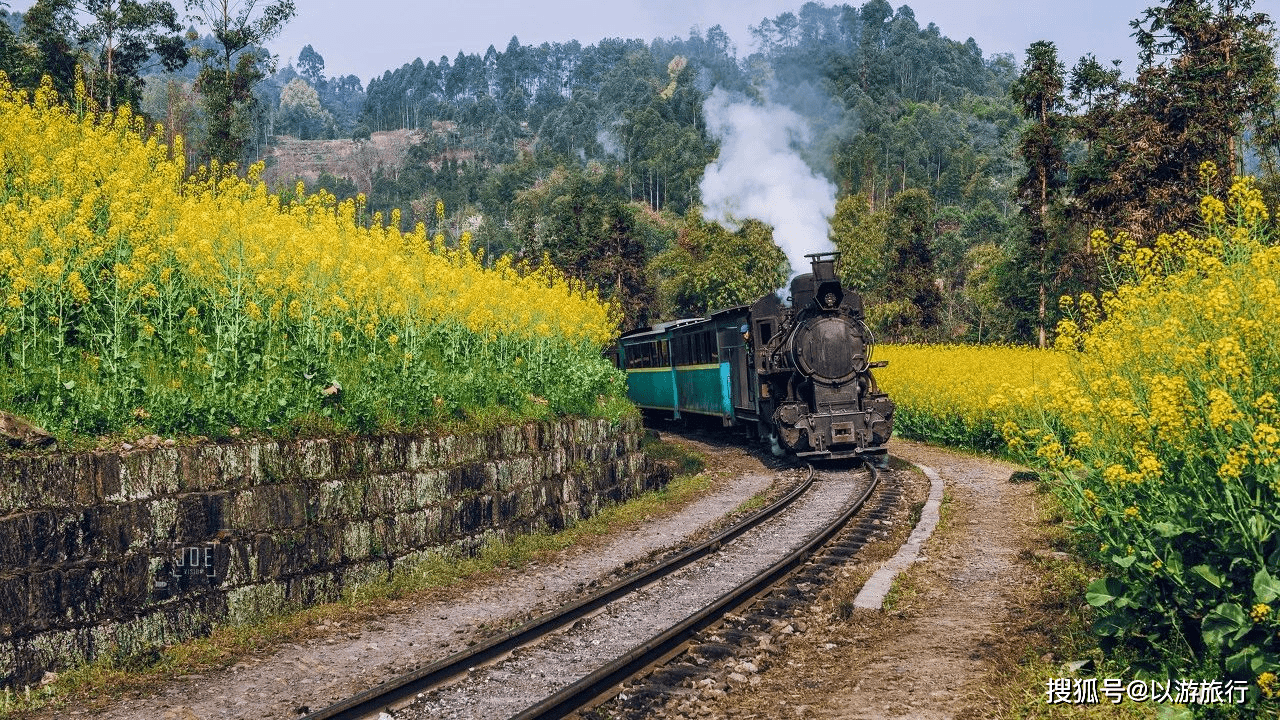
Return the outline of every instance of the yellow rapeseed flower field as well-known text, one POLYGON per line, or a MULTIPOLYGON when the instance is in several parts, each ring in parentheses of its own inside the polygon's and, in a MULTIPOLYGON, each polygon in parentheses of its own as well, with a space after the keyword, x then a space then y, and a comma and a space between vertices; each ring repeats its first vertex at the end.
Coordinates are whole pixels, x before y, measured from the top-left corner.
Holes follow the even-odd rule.
POLYGON ((895 431, 909 437, 956 446, 987 450, 999 450, 1004 444, 1001 427, 1009 418, 1034 416, 1043 401, 1040 394, 1068 369, 1067 356, 1060 352, 1010 346, 915 345, 878 345, 875 351, 877 360, 888 360, 888 367, 875 371, 877 381, 896 403, 895 431))
POLYGON ((886 346, 876 352, 890 363, 876 378, 899 406, 895 427, 905 435, 948 444, 1010 453, 1041 469, 1044 480, 1062 498, 1084 547, 1094 548, 1104 576, 1090 585, 1086 598, 1099 615, 1094 627, 1106 647, 1124 646, 1142 667, 1169 677, 1231 679, 1250 683, 1247 713, 1273 715, 1280 704, 1276 678, 1280 672, 1280 622, 1270 608, 1280 597, 1280 312, 1280 249, 1275 225, 1252 178, 1237 178, 1226 198, 1204 197, 1199 227, 1162 235, 1144 246, 1125 234, 1093 236, 1116 278, 1114 291, 1061 300, 1069 318, 1059 325, 1056 351, 1006 347, 886 346))
POLYGON ((562 411, 581 408, 619 385, 595 358, 617 330, 608 306, 546 264, 531 272, 504 259, 487 268, 464 234, 451 249, 441 235, 431 239, 421 225, 408 234, 365 215, 362 198, 340 203, 324 192, 284 202, 257 180, 258 166, 239 178, 232 168, 201 168, 188 177, 180 147, 169 148, 126 108, 104 116, 63 105, 47 85, 29 98, 0 81, 0 349, 5 365, 0 402, 59 428, 106 430, 156 403, 174 406, 161 425, 194 426, 174 415, 184 403, 206 414, 208 424, 278 424, 292 413, 350 414, 353 402, 366 395, 381 423, 446 407, 520 403, 523 394, 562 411), (592 366, 565 402, 556 401, 558 381, 531 374, 560 372, 566 352, 592 366), (343 402, 309 396, 308 386, 344 387, 343 402), (411 393, 417 402, 373 402, 391 393, 411 393), (473 397, 458 396, 454 380, 468 377, 473 397), (518 367, 521 380, 513 385, 499 376, 518 367), (484 391, 485 382, 511 387, 484 391), (491 372, 473 365, 506 366, 491 372))

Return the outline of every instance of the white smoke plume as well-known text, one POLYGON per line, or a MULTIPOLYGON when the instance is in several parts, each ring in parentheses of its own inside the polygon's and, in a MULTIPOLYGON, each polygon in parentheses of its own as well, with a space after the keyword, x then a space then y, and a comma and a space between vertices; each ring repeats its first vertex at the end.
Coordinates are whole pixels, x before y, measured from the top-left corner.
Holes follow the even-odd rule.
POLYGON ((829 220, 835 209, 836 187, 809 167, 795 148, 796 144, 808 142, 809 134, 805 120, 792 110, 773 104, 759 105, 716 88, 705 101, 704 112, 709 130, 721 143, 719 158, 706 168, 700 187, 707 217, 730 226, 734 220, 758 219, 774 227, 774 241, 785 253, 791 266, 792 276, 811 271, 805 255, 835 249, 828 238, 829 220))

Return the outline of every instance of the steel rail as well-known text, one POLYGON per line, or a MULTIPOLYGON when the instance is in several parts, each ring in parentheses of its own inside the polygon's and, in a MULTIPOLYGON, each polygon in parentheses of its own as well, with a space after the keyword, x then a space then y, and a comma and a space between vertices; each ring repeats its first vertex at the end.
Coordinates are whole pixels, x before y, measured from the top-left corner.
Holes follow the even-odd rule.
POLYGON ((664 661, 697 633, 722 619, 724 615, 748 603, 794 570, 844 527, 866 502, 878 485, 879 476, 875 467, 868 464, 872 480, 867 489, 839 518, 804 545, 763 572, 723 595, 714 602, 662 633, 610 663, 515 716, 511 720, 545 720, 561 718, 588 707, 595 701, 612 694, 612 690, 650 666, 664 661))
POLYGON ((724 545, 786 508, 811 486, 814 478, 813 466, 809 465, 807 478, 780 499, 706 541, 659 564, 633 574, 580 600, 569 603, 511 630, 427 666, 391 679, 351 697, 304 716, 301 720, 355 720, 376 714, 419 693, 438 687, 474 668, 500 659, 515 649, 527 645, 580 619, 616 600, 718 550, 724 545))

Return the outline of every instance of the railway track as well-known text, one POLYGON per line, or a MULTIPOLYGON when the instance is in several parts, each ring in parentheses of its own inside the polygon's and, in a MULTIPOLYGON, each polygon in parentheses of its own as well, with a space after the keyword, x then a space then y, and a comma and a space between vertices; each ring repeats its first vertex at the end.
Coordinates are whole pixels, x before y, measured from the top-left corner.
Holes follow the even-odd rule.
MULTIPOLYGON (((816 473, 810 465, 806 479, 774 503, 706 541, 659 564, 475 646, 306 716, 303 720, 373 718, 392 708, 406 708, 394 717, 435 717, 455 714, 439 707, 420 709, 408 706, 445 691, 445 687, 455 682, 495 682, 490 689, 499 694, 512 689, 505 681, 514 673, 491 669, 503 661, 529 651, 531 647, 557 642, 551 638, 567 628, 584 626, 596 616, 617 612, 617 601, 627 597, 640 598, 664 583, 680 585, 680 572, 702 566, 720 567, 714 556, 737 547, 754 535, 759 546, 797 523, 795 517, 788 523, 777 522, 782 515, 802 514, 806 503, 813 504, 816 473), (489 672, 482 681, 476 676, 489 672)), ((514 717, 522 719, 562 717, 607 699, 620 684, 678 655, 697 634, 720 620, 726 614, 743 607, 805 562, 815 551, 839 532, 867 501, 879 483, 875 469, 851 497, 838 498, 841 509, 834 519, 806 532, 799 542, 791 539, 787 555, 762 569, 754 568, 746 579, 735 583, 729 591, 698 600, 697 611, 659 626, 667 628, 636 645, 633 638, 626 639, 626 651, 617 653, 612 660, 568 683, 549 681, 555 687, 545 692, 542 700, 532 703, 521 701, 514 717)), ((498 712, 492 708, 471 716, 489 717, 498 712)), ((840 494, 834 482, 824 493, 840 494)), ((618 619, 624 628, 630 625, 625 618, 618 619)), ((575 651, 571 646, 561 651, 573 655, 575 651)), ((521 675, 521 683, 532 679, 521 675)))

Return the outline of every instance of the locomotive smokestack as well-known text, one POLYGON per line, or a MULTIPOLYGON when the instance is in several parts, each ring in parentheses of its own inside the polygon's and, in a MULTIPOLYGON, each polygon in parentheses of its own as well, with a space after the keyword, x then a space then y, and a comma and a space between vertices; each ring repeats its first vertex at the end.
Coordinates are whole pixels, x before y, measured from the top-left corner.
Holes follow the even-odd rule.
POLYGON ((835 264, 839 254, 838 252, 828 252, 826 253, 818 253, 806 255, 811 261, 814 280, 819 283, 827 281, 833 281, 837 279, 835 268, 835 264))

